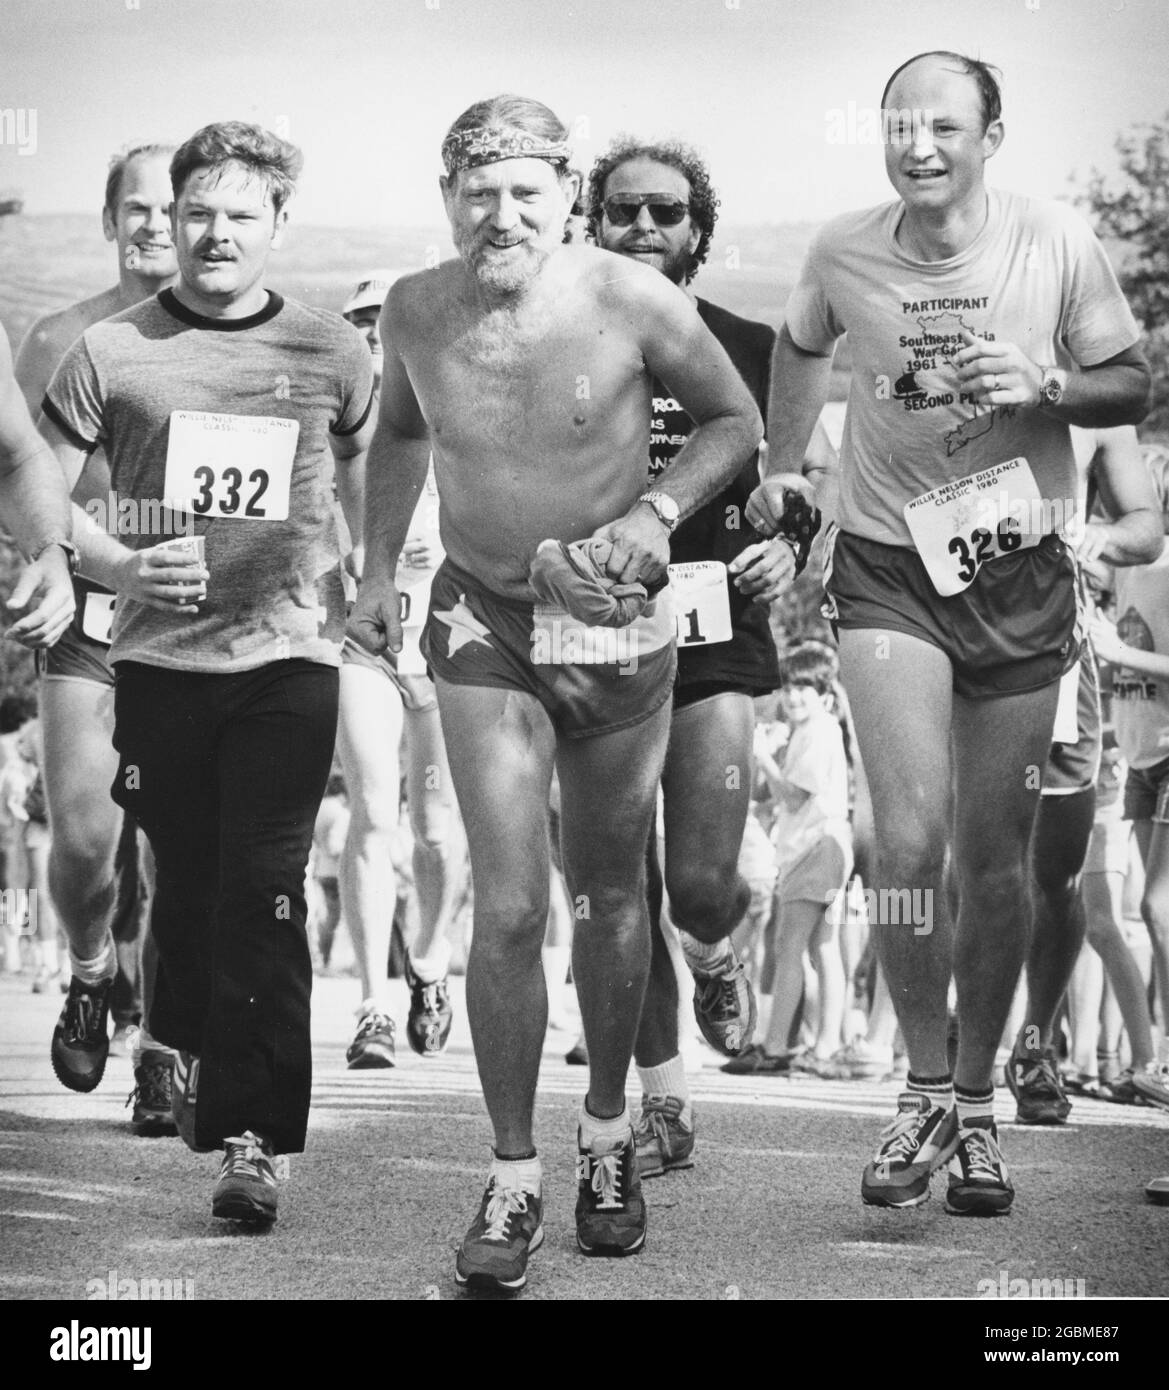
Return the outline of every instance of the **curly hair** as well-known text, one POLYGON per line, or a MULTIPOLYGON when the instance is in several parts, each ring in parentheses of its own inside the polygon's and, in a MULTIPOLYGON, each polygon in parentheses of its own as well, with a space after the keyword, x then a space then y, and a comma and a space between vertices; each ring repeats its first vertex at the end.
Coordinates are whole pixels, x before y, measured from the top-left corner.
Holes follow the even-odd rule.
POLYGON ((264 183, 276 212, 280 212, 291 196, 303 166, 303 156, 299 148, 257 125, 235 121, 207 125, 198 131, 178 148, 170 164, 170 172, 174 196, 178 199, 190 175, 197 170, 206 168, 219 169, 230 162, 240 165, 264 183))
POLYGON ((706 165, 694 148, 679 141, 648 143, 621 135, 596 161, 589 175, 587 191, 588 229, 591 238, 596 242, 607 180, 617 167, 636 159, 646 159, 671 167, 684 176, 690 187, 689 210, 692 221, 701 233, 691 258, 684 282, 692 280, 708 255, 720 203, 711 183, 706 165))

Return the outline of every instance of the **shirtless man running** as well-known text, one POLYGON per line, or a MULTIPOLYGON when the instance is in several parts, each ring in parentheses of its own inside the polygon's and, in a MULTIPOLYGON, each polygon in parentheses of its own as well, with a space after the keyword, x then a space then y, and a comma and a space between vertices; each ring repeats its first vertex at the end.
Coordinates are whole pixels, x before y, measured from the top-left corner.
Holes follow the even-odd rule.
POLYGON ((475 889, 475 926, 468 971, 467 1002, 480 1075, 494 1129, 494 1160, 480 1209, 457 1254, 458 1282, 506 1290, 524 1286, 528 1253, 542 1241, 541 1167, 533 1141, 532 1114, 548 1006, 540 958, 550 889, 546 804, 554 765, 561 785, 563 867, 575 907, 574 967, 590 1060, 590 1077, 579 1125, 577 1240, 585 1254, 633 1254, 645 1244, 645 1212, 624 1090, 650 961, 644 853, 665 753, 675 664, 673 609, 668 589, 623 627, 598 627, 595 613, 618 599, 627 619, 645 597, 628 586, 664 579, 672 525, 714 495, 741 469, 760 441, 762 421, 746 387, 686 296, 653 269, 561 240, 578 189, 562 122, 540 102, 502 96, 468 108, 444 139, 442 191, 459 258, 393 285, 381 320, 385 359, 378 425, 367 466, 365 575, 350 630, 371 650, 402 646, 395 568, 433 449, 446 561, 434 579, 423 648, 434 675, 456 793, 466 824, 475 889), (652 377, 662 380, 697 425, 648 498, 643 496, 652 377))

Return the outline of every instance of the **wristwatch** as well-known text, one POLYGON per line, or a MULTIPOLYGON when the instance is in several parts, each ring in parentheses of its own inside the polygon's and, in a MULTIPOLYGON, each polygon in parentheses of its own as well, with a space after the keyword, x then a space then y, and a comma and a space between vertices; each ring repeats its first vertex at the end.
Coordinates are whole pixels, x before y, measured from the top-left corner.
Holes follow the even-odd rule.
POLYGON ((666 529, 667 534, 672 534, 680 521, 680 511, 677 503, 668 495, 660 491, 652 490, 640 495, 637 501, 647 503, 654 512, 658 519, 666 529))
POLYGON ((30 557, 30 562, 36 562, 44 552, 54 546, 61 548, 66 557, 70 576, 77 575, 80 564, 80 554, 76 547, 69 541, 62 539, 51 539, 42 543, 30 557))
POLYGON ((1040 407, 1057 405, 1062 398, 1066 384, 1068 373, 1060 368, 1048 367, 1043 369, 1038 403, 1040 407))

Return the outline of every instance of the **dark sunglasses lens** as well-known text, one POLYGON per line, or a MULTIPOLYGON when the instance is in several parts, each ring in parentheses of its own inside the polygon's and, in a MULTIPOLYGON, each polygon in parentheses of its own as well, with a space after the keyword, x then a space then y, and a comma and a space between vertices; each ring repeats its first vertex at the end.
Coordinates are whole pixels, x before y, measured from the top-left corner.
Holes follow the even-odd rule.
POLYGON ((689 210, 684 203, 678 202, 663 204, 613 200, 608 200, 604 205, 606 216, 612 225, 620 227, 630 226, 635 222, 642 206, 648 206, 651 216, 657 225, 670 227, 678 225, 689 210))
POLYGON ((605 205, 605 212, 608 219, 615 226, 629 226, 635 221, 639 211, 639 205, 635 203, 608 201, 605 205))

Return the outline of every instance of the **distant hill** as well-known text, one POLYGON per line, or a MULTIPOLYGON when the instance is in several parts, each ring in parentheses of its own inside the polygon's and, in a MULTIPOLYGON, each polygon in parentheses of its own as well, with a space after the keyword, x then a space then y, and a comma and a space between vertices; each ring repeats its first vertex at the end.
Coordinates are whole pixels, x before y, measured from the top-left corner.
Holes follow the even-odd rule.
MULTIPOLYGON (((112 282, 113 257, 110 245, 104 241, 97 215, 21 215, 0 220, 0 319, 15 349, 30 324, 42 314, 97 292, 112 282)), ((421 268, 434 253, 444 259, 454 254, 447 228, 350 229, 292 225, 286 245, 271 261, 271 283, 274 289, 311 305, 337 310, 363 271, 376 267, 421 268)), ((815 227, 814 223, 734 227, 720 225, 710 258, 695 283, 702 295, 743 316, 778 325, 815 227)))

